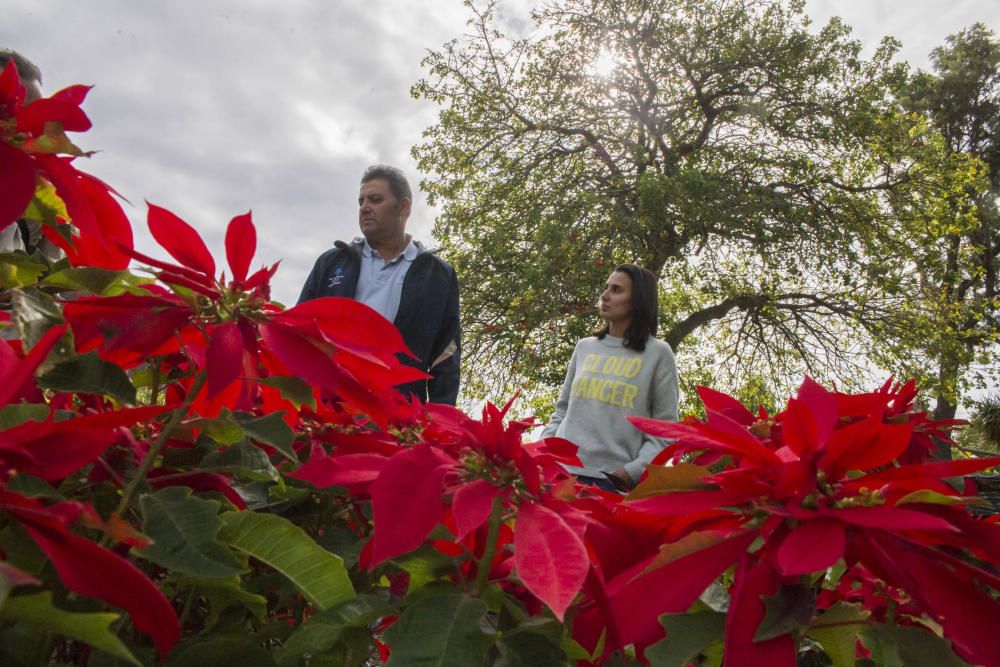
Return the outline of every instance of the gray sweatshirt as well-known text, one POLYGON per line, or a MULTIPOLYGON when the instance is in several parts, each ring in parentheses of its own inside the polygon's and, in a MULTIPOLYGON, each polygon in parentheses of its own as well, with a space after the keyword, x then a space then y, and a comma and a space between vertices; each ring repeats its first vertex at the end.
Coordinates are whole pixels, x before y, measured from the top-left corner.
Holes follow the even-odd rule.
POLYGON ((651 337, 642 353, 623 347, 623 339, 607 335, 602 339, 591 337, 580 340, 576 345, 553 416, 543 431, 543 437, 559 436, 578 444, 583 468, 567 467, 570 473, 596 477, 623 467, 633 480, 638 480, 647 465, 665 446, 665 441, 644 434, 626 420, 627 416, 649 417, 676 422, 678 415, 678 378, 673 354, 670 345, 651 337))

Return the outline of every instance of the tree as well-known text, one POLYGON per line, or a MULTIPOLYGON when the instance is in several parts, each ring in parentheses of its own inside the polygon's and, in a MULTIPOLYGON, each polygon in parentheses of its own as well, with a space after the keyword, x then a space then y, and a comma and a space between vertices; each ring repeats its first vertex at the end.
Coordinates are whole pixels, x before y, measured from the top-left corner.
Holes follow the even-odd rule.
POLYGON ((432 202, 442 207, 436 231, 463 278, 463 310, 471 391, 479 394, 559 384, 573 343, 597 323, 592 307, 608 273, 617 262, 636 261, 660 276, 662 336, 678 351, 687 384, 708 383, 750 398, 774 396, 806 372, 848 386, 908 354, 916 340, 933 336, 910 274, 922 256, 906 241, 935 223, 944 201, 961 194, 969 175, 919 118, 906 115, 890 95, 906 78, 906 66, 890 64, 897 45, 887 38, 869 61, 837 18, 813 35, 801 1, 727 0, 705 3, 698 0, 560 0, 533 13, 537 30, 531 38, 510 39, 495 28, 495 6, 469 3, 471 32, 424 59, 429 76, 414 87, 414 94, 442 104, 441 116, 414 151, 429 178, 423 184, 432 202), (611 62, 616 66, 605 75, 594 64, 611 62))
POLYGON ((936 48, 931 55, 933 73, 917 72, 905 92, 910 108, 925 114, 944 139, 950 154, 966 158, 972 167, 980 169, 987 183, 969 183, 967 189, 948 201, 948 218, 966 221, 946 230, 930 248, 937 255, 926 265, 939 268, 922 276, 928 298, 938 303, 939 328, 953 333, 927 349, 937 373, 935 418, 952 419, 963 390, 971 386, 983 387, 993 376, 989 371, 996 360, 996 346, 1000 329, 1000 300, 998 278, 1000 251, 1000 101, 1000 40, 981 22, 946 39, 947 46, 936 48))

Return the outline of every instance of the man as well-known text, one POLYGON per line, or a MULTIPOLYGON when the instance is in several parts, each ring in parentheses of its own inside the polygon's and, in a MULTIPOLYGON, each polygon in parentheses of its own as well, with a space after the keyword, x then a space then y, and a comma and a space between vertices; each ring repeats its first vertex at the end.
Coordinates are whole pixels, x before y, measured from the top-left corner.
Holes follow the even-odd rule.
MULTIPOLYGON (((50 261, 56 261, 62 256, 60 250, 43 237, 40 223, 23 219, 0 230, 0 253, 22 250, 32 255, 38 249, 50 261)), ((25 106, 42 97, 41 81, 42 76, 39 68, 26 58, 12 49, 0 49, 0 70, 6 67, 9 61, 13 60, 20 80, 25 89, 25 106)))
POLYGON ((373 308, 393 323, 401 333, 408 347, 420 361, 405 360, 431 375, 429 380, 402 385, 400 389, 425 401, 455 405, 458 395, 460 358, 459 293, 457 277, 453 268, 406 233, 405 226, 412 208, 412 191, 403 173, 397 168, 384 165, 375 165, 368 168, 362 177, 359 199, 359 223, 363 238, 356 238, 349 244, 337 240, 335 247, 318 258, 301 292, 299 303, 321 297, 336 296, 353 298, 373 308))

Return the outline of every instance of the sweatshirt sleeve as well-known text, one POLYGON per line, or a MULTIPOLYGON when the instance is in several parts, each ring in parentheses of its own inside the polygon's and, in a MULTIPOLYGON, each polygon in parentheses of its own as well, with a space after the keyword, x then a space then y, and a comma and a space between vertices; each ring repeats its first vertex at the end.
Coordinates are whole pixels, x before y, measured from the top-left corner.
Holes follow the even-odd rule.
MULTIPOLYGON (((665 350, 655 372, 651 400, 651 418, 660 420, 676 422, 678 418, 679 386, 674 356, 669 347, 664 342, 665 350)), ((667 444, 666 440, 645 435, 636 459, 624 465, 625 470, 633 481, 638 481, 646 467, 667 444)))
POLYGON ((575 376, 575 367, 577 352, 575 348, 569 363, 565 380, 551 417, 548 423, 542 432, 541 437, 551 437, 555 436, 559 426, 565 417, 568 407, 572 386, 573 380, 575 376))

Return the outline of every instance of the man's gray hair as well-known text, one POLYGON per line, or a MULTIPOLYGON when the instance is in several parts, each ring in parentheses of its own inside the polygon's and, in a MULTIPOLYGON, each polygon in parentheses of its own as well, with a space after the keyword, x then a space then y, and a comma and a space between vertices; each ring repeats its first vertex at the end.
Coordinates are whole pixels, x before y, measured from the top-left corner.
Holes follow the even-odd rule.
POLYGON ((361 185, 376 179, 381 179, 387 182, 394 197, 399 200, 404 199, 408 199, 412 202, 413 198, 411 189, 407 179, 401 170, 392 166, 382 164, 369 166, 365 171, 361 179, 361 185))
POLYGON ((33 63, 25 57, 12 49, 0 48, 0 69, 4 68, 10 60, 13 60, 18 71, 18 75, 22 82, 29 80, 34 80, 41 84, 42 82, 42 75, 40 69, 33 63))

